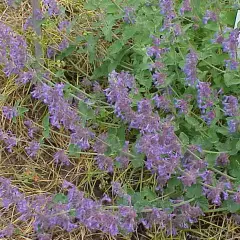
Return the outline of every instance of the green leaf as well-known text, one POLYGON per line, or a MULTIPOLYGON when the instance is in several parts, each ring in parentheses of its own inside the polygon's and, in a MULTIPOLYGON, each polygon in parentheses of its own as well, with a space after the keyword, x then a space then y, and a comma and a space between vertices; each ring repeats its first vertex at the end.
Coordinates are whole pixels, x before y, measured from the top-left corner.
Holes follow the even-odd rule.
POLYGON ((133 157, 135 158, 131 157, 131 162, 133 166, 133 168, 140 168, 144 166, 144 162, 145 156, 146 155, 138 153, 136 149, 136 144, 134 144, 133 146, 132 144, 132 149, 131 154, 135 156, 133 157))
POLYGON ((29 111, 29 109, 25 107, 22 107, 18 106, 17 108, 18 116, 24 116, 24 113, 29 111))
POLYGON ((240 78, 236 78, 236 77, 232 75, 234 74, 229 73, 225 73, 224 76, 224 81, 226 85, 226 86, 230 87, 229 86, 240 84, 240 78))
POLYGON ((181 141, 184 145, 188 145, 189 143, 189 137, 183 132, 181 132, 179 136, 179 137, 181 141))
POLYGON ((117 136, 122 146, 125 144, 125 134, 126 128, 124 125, 122 126, 121 127, 117 129, 117 136))
POLYGON ((192 186, 188 187, 186 187, 186 197, 191 198, 198 198, 202 196, 202 186, 199 184, 193 184, 192 186))
POLYGON ((69 47, 68 47, 61 52, 61 53, 57 55, 56 60, 61 60, 70 55, 77 49, 77 46, 75 45, 69 45, 69 47))
POLYGON ((199 121, 196 119, 188 115, 185 115, 185 119, 187 122, 188 123, 192 126, 194 126, 195 127, 200 125, 199 121))
POLYGON ((240 181, 240 161, 238 156, 231 156, 230 159, 230 163, 228 167, 229 172, 231 176, 238 178, 240 181))
POLYGON ((237 12, 238 11, 233 10, 235 11, 227 11, 220 13, 220 19, 221 23, 224 23, 229 25, 233 27, 234 27, 235 20, 237 12))
POLYGON ((60 203, 64 204, 68 203, 68 197, 62 193, 59 193, 55 195, 53 199, 53 202, 56 203, 60 203))
POLYGON ((240 140, 239 140, 236 145, 236 149, 239 150, 240 150, 240 140))
POLYGON ((85 124, 87 120, 92 119, 96 118, 95 117, 95 114, 93 109, 88 105, 84 102, 83 101, 79 101, 78 108, 81 114, 82 118, 83 124, 85 124))
POLYGON ((216 163, 216 160, 219 155, 218 153, 208 153, 205 158, 205 159, 207 162, 209 166, 209 167, 213 167, 216 163))
POLYGON ((69 156, 73 156, 78 157, 80 156, 80 153, 79 153, 81 150, 79 146, 78 148, 78 146, 74 144, 70 144, 68 148, 69 154, 69 156))
POLYGON ((229 199, 224 201, 222 205, 222 207, 227 207, 227 210, 232 213, 235 213, 240 211, 240 204, 236 203, 233 199, 229 198, 229 199))
POLYGON ((49 117, 49 113, 47 113, 44 117, 42 121, 43 129, 44 127, 43 133, 43 137, 45 138, 49 138, 50 134, 50 128, 49 117))
POLYGON ((112 55, 117 53, 122 49, 123 45, 122 41, 120 40, 116 40, 108 49, 108 54, 112 55))
POLYGON ((200 208, 204 211, 210 210, 209 209, 209 204, 207 198, 204 196, 200 196, 202 197, 197 198, 195 202, 197 203, 195 204, 198 204, 200 208))
POLYGON ((61 69, 62 70, 58 70, 55 74, 56 79, 57 78, 61 78, 65 76, 64 75, 65 70, 61 69))
POLYGON ((149 188, 145 186, 144 188, 143 186, 142 192, 141 192, 147 200, 151 201, 157 198, 157 193, 156 195, 155 191, 153 191, 149 188))
POLYGON ((205 25, 204 24, 204 28, 211 30, 215 32, 218 31, 219 27, 219 25, 215 22, 211 22, 213 21, 210 22, 205 25))
POLYGON ((124 42, 125 42, 134 36, 137 31, 137 28, 135 26, 131 25, 126 25, 123 31, 123 33, 122 37, 124 42))

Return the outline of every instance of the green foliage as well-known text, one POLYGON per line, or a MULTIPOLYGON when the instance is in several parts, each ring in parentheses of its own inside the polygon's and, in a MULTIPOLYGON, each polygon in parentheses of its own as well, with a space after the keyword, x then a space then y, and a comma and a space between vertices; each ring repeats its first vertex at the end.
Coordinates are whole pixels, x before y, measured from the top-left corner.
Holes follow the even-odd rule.
POLYGON ((50 128, 49 117, 49 113, 47 113, 44 117, 42 121, 43 131, 43 137, 45 138, 49 138, 50 134, 50 128))
POLYGON ((54 204, 55 203, 59 203, 66 204, 68 201, 68 197, 62 193, 59 193, 55 195, 53 199, 54 204))

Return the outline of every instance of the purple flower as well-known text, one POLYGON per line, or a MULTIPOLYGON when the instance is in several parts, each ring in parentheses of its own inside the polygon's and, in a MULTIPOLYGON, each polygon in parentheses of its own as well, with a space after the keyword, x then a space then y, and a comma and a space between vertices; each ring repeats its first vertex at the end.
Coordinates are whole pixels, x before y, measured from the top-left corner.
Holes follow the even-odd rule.
POLYGON ((188 53, 186 57, 186 61, 185 65, 183 69, 184 74, 185 72, 186 78, 186 82, 188 86, 195 86, 198 80, 197 75, 197 71, 196 67, 198 62, 198 58, 196 52, 194 52, 191 48, 190 53, 188 53))
POLYGON ((91 132, 86 128, 82 127, 79 123, 79 125, 73 127, 75 128, 72 130, 71 139, 71 143, 76 145, 82 149, 82 150, 86 150, 90 148, 89 138, 93 136, 91 132))
POLYGON ((32 121, 30 120, 26 120, 25 122, 24 120, 24 124, 28 129, 28 134, 30 138, 33 138, 34 137, 34 133, 38 131, 40 129, 38 127, 34 126, 32 121))
POLYGON ((7 106, 3 106, 2 109, 3 116, 4 116, 9 120, 13 119, 13 118, 18 116, 18 113, 16 108, 14 107, 7 106))
POLYGON ((153 108, 151 104, 151 101, 147 99, 143 99, 137 103, 138 110, 134 117, 130 123, 130 127, 133 128, 139 129, 141 133, 145 133, 156 132, 160 129, 160 118, 158 114, 158 113, 153 112, 153 108))
POLYGON ((237 58, 237 51, 239 40, 238 42, 239 37, 239 33, 240 33, 238 28, 233 30, 229 33, 229 34, 228 38, 222 41, 223 51, 228 53, 230 58, 230 60, 226 60, 226 65, 229 69, 233 70, 237 69, 238 65, 237 58))
POLYGON ((220 166, 224 167, 228 165, 229 163, 228 155, 225 153, 221 153, 216 160, 216 164, 219 166, 220 166))
POLYGON ((37 154, 40 148, 40 143, 39 143, 35 141, 32 141, 30 142, 28 147, 25 147, 27 154, 31 157, 35 157, 37 154))
POLYGON ((0 64, 4 66, 3 71, 7 77, 11 76, 13 74, 19 74, 21 71, 25 66, 27 62, 27 45, 25 40, 22 36, 18 35, 9 27, 2 23, 0 23, 0 64))
POLYGON ((223 103, 225 115, 228 116, 232 116, 230 117, 237 116, 238 112, 238 99, 235 97, 231 95, 229 96, 224 96, 222 103, 223 103))
POLYGON ((116 157, 116 161, 120 163, 122 168, 127 168, 130 160, 129 161, 129 156, 127 154, 129 151, 129 143, 130 142, 126 141, 121 153, 116 157))
POLYGON ((160 59, 162 55, 166 53, 166 52, 169 50, 165 48, 161 48, 157 46, 150 46, 152 47, 148 47, 147 50, 147 55, 150 57, 155 57, 156 59, 160 59))
POLYGON ((207 24, 209 20, 213 21, 217 21, 217 17, 216 13, 209 10, 207 10, 204 17, 203 18, 203 23, 206 24, 207 24))
POLYGON ((161 86, 165 83, 166 75, 166 74, 159 72, 155 72, 155 74, 154 72, 152 76, 155 86, 161 86))
POLYGON ((66 39, 64 39, 59 43, 58 47, 59 51, 63 51, 64 49, 68 48, 69 45, 69 41, 66 39))
POLYGON ((63 125, 67 129, 71 131, 71 142, 79 147, 84 150, 88 149, 90 146, 89 141, 94 135, 89 129, 82 126, 80 117, 77 112, 77 111, 73 109, 68 101, 64 99, 63 88, 64 90, 64 84, 57 84, 53 87, 51 87, 46 84, 38 84, 32 93, 32 96, 44 102, 49 107, 50 119, 51 124, 59 129, 63 125))
POLYGON ((213 183, 213 179, 214 173, 212 171, 208 170, 207 170, 202 173, 198 175, 203 179, 204 183, 209 184, 207 185, 211 185, 213 183))
POLYGON ((223 199, 226 200, 228 199, 228 193, 225 191, 226 187, 225 183, 223 182, 218 182, 216 186, 217 187, 212 187, 210 188, 204 187, 204 192, 208 199, 209 200, 214 204, 219 205, 217 206, 221 205, 221 200, 222 202, 221 196, 223 196, 223 199))
POLYGON ((38 240, 52 240, 52 235, 45 233, 40 233, 36 236, 38 236, 38 240))
POLYGON ((182 99, 175 99, 174 103, 176 108, 178 109, 180 114, 188 114, 188 102, 186 100, 182 99))
POLYGON ((18 77, 17 77, 15 81, 16 83, 16 84, 20 85, 21 84, 27 84, 27 83, 32 81, 35 75, 35 74, 34 70, 30 70, 27 72, 21 72, 18 77))
POLYGON ((224 60, 226 64, 226 67, 231 70, 237 70, 237 69, 239 65, 239 63, 235 60, 232 59, 228 60, 224 60))
POLYGON ((9 133, 4 133, 0 128, 0 140, 4 142, 6 146, 6 150, 7 148, 8 152, 12 152, 12 148, 17 145, 17 140, 15 136, 13 135, 11 131, 7 132, 9 133))
POLYGON ((107 135, 106 134, 102 134, 98 136, 98 138, 94 144, 93 148, 96 153, 98 154, 95 158, 95 159, 97 162, 99 169, 104 170, 109 172, 113 172, 113 159, 110 157, 104 155, 104 154, 107 150, 108 146, 103 142, 107 139, 107 135))
POLYGON ((168 122, 162 124, 159 130, 160 133, 155 132, 151 133, 146 133, 141 136, 136 145, 138 152, 144 153, 147 158, 146 165, 147 169, 151 170, 152 173, 156 173, 158 178, 157 179, 160 186, 164 186, 171 176, 176 170, 176 167, 179 165, 181 156, 181 147, 174 132, 174 127, 168 122))
MULTIPOLYGON (((181 214, 183 218, 182 217, 183 222, 185 218, 185 221, 189 222, 190 224, 195 223, 198 221, 198 217, 203 216, 204 214, 200 207, 198 206, 192 206, 188 203, 186 204, 185 204, 179 207, 180 211, 181 211, 181 214)), ((177 211, 178 209, 178 208, 176 209, 177 211)))
POLYGON ((239 121, 234 119, 229 120, 227 121, 228 127, 230 133, 234 133, 238 131, 239 123, 239 121))
POLYGON ((48 9, 48 12, 49 16, 55 15, 59 15, 60 14, 60 10, 57 4, 56 0, 44 0, 42 1, 44 6, 48 9))
POLYGON ((129 233, 134 231, 137 225, 136 223, 136 219, 137 215, 136 212, 133 207, 123 206, 122 205, 119 209, 119 214, 121 218, 120 226, 125 232, 129 233))
POLYGON ((136 85, 134 77, 127 72, 121 71, 123 72, 119 73, 112 71, 109 75, 108 82, 109 80, 109 87, 106 89, 104 91, 108 101, 109 102, 113 105, 114 105, 115 112, 117 116, 128 122, 130 122, 135 118, 135 114, 131 107, 131 103, 132 101, 129 96, 130 91, 132 90, 136 91, 136 85))
POLYGON ((180 179, 181 179, 182 183, 186 186, 189 187, 193 184, 196 184, 197 179, 199 170, 194 168, 193 168, 189 170, 186 170, 185 168, 184 172, 181 177, 177 177, 180 179))
POLYGON ((220 33, 216 33, 213 40, 212 39, 212 43, 216 43, 221 44, 223 43, 224 39, 223 35, 220 33))
POLYGON ((183 0, 182 7, 181 6, 180 11, 181 15, 182 15, 186 12, 192 11, 191 3, 190 0, 183 0))
POLYGON ((164 68, 164 64, 163 63, 159 61, 156 61, 149 66, 149 70, 152 71, 153 69, 158 70, 162 70, 160 69, 164 68))
POLYGON ((96 93, 101 93, 102 91, 101 85, 96 81, 93 83, 93 92, 96 93))
POLYGON ((70 161, 68 157, 65 153, 64 150, 61 150, 57 151, 54 155, 54 161, 58 164, 59 164, 68 165, 66 166, 70 165, 70 161))
POLYGON ((118 196, 121 197, 123 197, 125 193, 123 189, 122 188, 121 184, 118 182, 112 182, 111 184, 113 193, 118 196))
POLYGON ((153 100, 154 100, 156 107, 166 112, 169 112, 171 108, 171 103, 169 99, 168 100, 165 94, 164 94, 160 96, 156 94, 152 99, 153 100))
POLYGON ((3 238, 8 237, 8 238, 12 236, 14 232, 14 228, 12 224, 10 224, 2 230, 0 230, 0 237, 3 238))
POLYGON ((215 117, 215 112, 213 109, 214 105, 213 98, 213 93, 210 87, 210 83, 206 82, 201 82, 199 81, 197 85, 198 96, 197 97, 198 106, 200 109, 202 114, 202 118, 204 119, 207 124, 210 124, 215 117))
POLYGON ((173 215, 167 213, 166 211, 158 209, 159 208, 152 208, 152 211, 145 216, 141 221, 146 228, 148 229, 154 225, 158 225, 160 229, 162 229, 166 228, 171 221, 172 223, 172 219, 173 215))
POLYGON ((62 21, 58 24, 58 27, 61 32, 62 31, 66 29, 70 26, 70 22, 68 20, 64 20, 62 21))
POLYGON ((58 47, 54 46, 56 47, 48 46, 47 51, 47 57, 50 58, 54 57, 56 54, 57 50, 55 49, 58 47))
POLYGON ((172 20, 176 18, 176 14, 174 10, 174 5, 172 0, 159 0, 160 13, 164 16, 163 30, 169 29, 172 25, 173 25, 172 20))
POLYGON ((228 38, 223 40, 222 44, 223 48, 223 51, 229 53, 229 55, 231 59, 235 59, 236 61, 237 57, 237 52, 238 40, 239 34, 239 30, 238 28, 233 30, 230 33, 228 38))
MULTIPOLYGON (((33 19, 31 15, 30 18, 29 16, 24 24, 23 28, 25 31, 29 28, 31 27, 32 29, 33 25, 33 19)), ((45 18, 44 17, 41 9, 36 9, 35 12, 35 17, 37 21, 41 21, 45 18)))
POLYGON ((132 23, 130 24, 134 24, 136 21, 135 9, 132 7, 126 7, 125 6, 124 11, 125 14, 123 18, 124 22, 128 23, 128 24, 132 23))
POLYGON ((235 193, 233 198, 236 203, 240 204, 240 187, 239 187, 237 192, 235 193))

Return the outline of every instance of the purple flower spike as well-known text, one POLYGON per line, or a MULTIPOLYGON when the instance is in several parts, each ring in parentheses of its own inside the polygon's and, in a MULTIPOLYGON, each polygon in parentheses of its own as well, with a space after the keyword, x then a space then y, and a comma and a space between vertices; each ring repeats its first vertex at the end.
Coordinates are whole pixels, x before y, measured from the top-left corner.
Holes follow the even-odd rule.
POLYGON ((21 72, 16 80, 15 79, 16 84, 20 85, 21 84, 27 84, 27 83, 32 81, 34 78, 35 74, 34 70, 30 70, 27 72, 21 72))
POLYGON ((237 116, 239 111, 238 110, 239 106, 238 105, 238 99, 235 97, 231 95, 229 96, 224 96, 222 103, 223 103, 225 115, 228 116, 232 116, 230 117, 237 116))
POLYGON ((25 148, 27 153, 29 156, 30 157, 35 157, 37 154, 40 148, 40 143, 36 142, 37 141, 33 141, 31 142, 30 142, 28 147, 25 148))
POLYGON ((181 179, 182 183, 186 186, 189 187, 193 184, 196 184, 197 179, 199 170, 197 169, 193 169, 195 168, 188 170, 185 169, 184 172, 181 177, 178 178, 181 179))
POLYGON ((159 0, 160 13, 164 16, 164 19, 163 30, 166 30, 173 26, 172 20, 176 18, 176 14, 174 10, 174 5, 172 0, 159 0))
POLYGON ((57 0, 44 0, 42 1, 44 6, 48 9, 48 12, 49 16, 55 15, 59 15, 60 14, 60 10, 56 1, 57 0))
POLYGON ((203 18, 203 23, 206 24, 211 20, 212 21, 217 21, 217 17, 216 13, 209 10, 207 10, 204 17, 203 18))
POLYGON ((156 72, 152 75, 155 86, 158 86, 156 87, 161 86, 159 87, 163 86, 164 82, 165 84, 166 74, 160 72, 156 72))
POLYGON ((196 52, 194 52, 191 48, 190 53, 188 53, 186 57, 186 61, 185 65, 183 69, 184 74, 185 72, 186 78, 186 82, 188 86, 195 86, 198 80, 197 75, 197 71, 196 67, 198 62, 198 58, 196 52))
POLYGON ((136 22, 135 9, 132 7, 126 7, 125 6, 124 11, 125 14, 123 18, 124 22, 128 23, 129 24, 134 24, 136 22))
POLYGON ((3 116, 4 116, 9 120, 13 119, 13 118, 18 116, 18 113, 16 108, 14 107, 7 106, 3 106, 2 109, 3 116))
POLYGON ((68 157, 65 153, 64 150, 61 150, 57 151, 54 155, 54 161, 58 164, 62 164, 67 166, 70 165, 70 161, 68 157))
POLYGON ((3 71, 7 77, 8 77, 14 74, 18 74, 22 71, 25 66, 26 65, 28 56, 27 51, 27 44, 25 40, 22 36, 18 35, 9 27, 2 23, 0 23, 0 33, 1 31, 0 38, 0 63, 3 67, 3 71))
POLYGON ((180 10, 181 15, 184 15, 185 11, 186 12, 192 11, 191 3, 190 0, 183 0, 182 6, 180 10))
POLYGON ((180 99, 175 99, 175 106, 179 111, 180 114, 188 114, 188 102, 186 100, 180 99))
POLYGON ((12 236, 14 232, 14 228, 12 224, 10 224, 2 230, 0 232, 0 238, 4 238, 7 237, 8 238, 12 236))
POLYGON ((237 55, 237 50, 238 42, 238 38, 240 33, 238 28, 233 30, 230 33, 228 38, 226 40, 225 38, 222 44, 223 46, 223 51, 228 53, 231 59, 235 59, 236 61, 237 55))
POLYGON ((229 120, 227 121, 228 127, 230 133, 234 133, 237 132, 239 125, 239 121, 234 119, 229 120))
POLYGON ((224 167, 228 165, 229 163, 229 159, 227 154, 225 153, 221 153, 219 157, 217 158, 216 163, 219 167, 220 166, 224 167))
POLYGON ((236 203, 240 204, 240 187, 239 187, 237 192, 235 194, 233 198, 236 203))

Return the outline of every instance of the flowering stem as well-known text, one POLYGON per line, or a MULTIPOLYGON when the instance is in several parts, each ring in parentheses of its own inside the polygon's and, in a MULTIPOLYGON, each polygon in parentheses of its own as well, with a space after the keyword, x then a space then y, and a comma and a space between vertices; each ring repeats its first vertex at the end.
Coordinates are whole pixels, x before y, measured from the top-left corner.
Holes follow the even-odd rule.
MULTIPOLYGON (((211 189, 215 189, 215 187, 204 183, 200 182, 201 185, 211 189)), ((234 194, 237 193, 235 191, 227 190, 226 191, 226 192, 234 194)))
MULTIPOLYGON (((236 178, 230 176, 212 167, 208 167, 208 169, 213 171, 231 180, 236 180, 236 178)), ((203 160, 195 154, 188 148, 187 150, 194 156, 198 159, 201 160, 203 160)))
MULTIPOLYGON (((41 34, 41 26, 37 24, 37 14, 40 10, 39 1, 37 0, 32 0, 32 14, 33 24, 33 28, 38 38, 40 38, 41 34)), ((35 42, 35 56, 40 67, 40 64, 42 60, 42 49, 40 44, 39 39, 36 39, 35 42)))
POLYGON ((231 180, 236 180, 236 178, 230 176, 212 167, 208 167, 208 169, 213 171, 223 176, 225 176, 225 177, 230 179, 231 180))
POLYGON ((223 207, 222 208, 212 209, 204 211, 205 213, 209 213, 220 212, 227 211, 228 209, 223 207))

